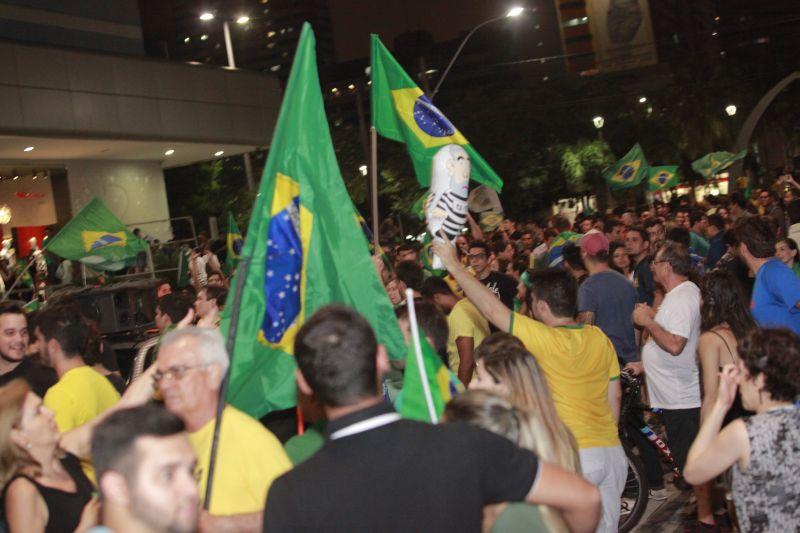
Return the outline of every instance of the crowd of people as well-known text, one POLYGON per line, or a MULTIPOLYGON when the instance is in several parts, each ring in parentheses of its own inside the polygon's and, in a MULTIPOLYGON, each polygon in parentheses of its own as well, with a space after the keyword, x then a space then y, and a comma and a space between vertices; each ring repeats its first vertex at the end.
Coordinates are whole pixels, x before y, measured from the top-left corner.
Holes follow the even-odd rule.
POLYGON ((402 328, 408 335, 407 289, 412 290, 417 324, 442 361, 466 389, 449 402, 438 425, 403 420, 391 405, 403 383, 404 362, 391 360, 364 316, 337 304, 317 310, 300 328, 294 342, 298 403, 305 430, 284 443, 263 424, 233 406, 218 403, 230 359, 217 327, 229 291, 217 259, 201 248, 192 255, 191 284, 183 289, 160 283, 155 318, 158 340, 156 361, 137 379, 123 379, 112 350, 78 305, 64 297, 30 314, 14 303, 0 304, 0 476, 3 526, 9 531, 377 531, 616 531, 629 468, 619 431, 624 373, 645 383, 643 402, 658 412, 679 476, 663 465, 652 447, 634 442, 645 465, 650 499, 663 500, 678 491, 695 491, 696 509, 687 527, 694 531, 716 531, 737 523, 741 531, 791 531, 800 529, 800 271, 795 235, 800 231, 800 203, 789 194, 780 201, 766 189, 752 203, 738 194, 691 206, 686 197, 640 209, 621 208, 604 215, 554 216, 535 222, 504 221, 492 232, 473 224, 452 243, 386 242, 373 258, 402 328), (731 469, 734 510, 719 505, 720 478, 731 469), (439 257, 445 270, 431 269, 431 253, 439 257), (217 413, 222 413, 218 441, 214 439, 217 413), (211 449, 217 457, 209 487, 211 449))

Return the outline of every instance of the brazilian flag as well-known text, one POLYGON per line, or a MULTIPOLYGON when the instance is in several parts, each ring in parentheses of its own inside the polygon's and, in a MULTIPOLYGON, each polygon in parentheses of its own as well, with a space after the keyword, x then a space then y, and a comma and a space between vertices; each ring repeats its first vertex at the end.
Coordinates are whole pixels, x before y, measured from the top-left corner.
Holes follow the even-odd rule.
POLYGON ((81 262, 95 270, 115 271, 134 265, 138 254, 146 253, 148 242, 135 236, 108 208, 100 199, 95 197, 59 231, 57 235, 46 242, 45 249, 60 257, 81 262))
POLYGON ((730 152, 723 151, 710 153, 696 160, 692 164, 692 169, 706 179, 709 179, 731 166, 736 161, 746 156, 747 150, 745 149, 735 154, 730 152))
POLYGON ((449 144, 461 145, 468 154, 471 162, 471 178, 498 191, 502 188, 503 181, 467 140, 419 88, 374 33, 371 37, 371 97, 372 123, 378 133, 386 138, 406 144, 414 166, 419 183, 426 188, 430 185, 433 157, 442 146, 449 144))
POLYGON ((244 276, 242 293, 223 312, 221 326, 223 334, 229 333, 233 309, 238 306, 239 315, 233 345, 227 401, 257 419, 270 411, 288 408, 296 404, 294 339, 300 327, 316 310, 327 304, 338 303, 354 308, 370 322, 381 344, 385 344, 392 358, 404 358, 404 344, 392 306, 379 278, 369 252, 367 240, 357 221, 354 207, 345 187, 333 148, 318 77, 314 34, 306 22, 301 31, 298 45, 242 251, 242 259, 231 285, 238 288, 240 276, 244 276))
POLYGON ((403 418, 432 423, 437 423, 448 401, 465 389, 456 376, 446 367, 442 360, 427 340, 423 331, 419 330, 420 356, 424 366, 424 374, 421 370, 413 340, 409 344, 404 375, 403 387, 397 401, 397 408, 403 418))
POLYGON ((226 264, 227 274, 230 275, 234 272, 240 258, 243 245, 243 238, 232 212, 228 211, 227 236, 227 245, 226 264))
POLYGON ((680 182, 680 178, 678 174, 678 166, 658 166, 649 168, 648 191, 657 191, 676 187, 680 182))
POLYGON ((614 165, 605 171, 603 176, 607 182, 610 189, 625 189, 633 187, 639 184, 647 175, 649 167, 641 147, 638 143, 614 165))

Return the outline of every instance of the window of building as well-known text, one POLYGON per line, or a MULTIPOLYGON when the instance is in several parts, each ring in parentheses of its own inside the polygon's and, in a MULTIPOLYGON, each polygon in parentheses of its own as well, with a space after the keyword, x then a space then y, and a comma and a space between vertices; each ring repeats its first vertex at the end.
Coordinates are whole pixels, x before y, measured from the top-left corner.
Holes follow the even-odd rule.
POLYGON ((274 65, 270 67, 270 71, 275 72, 276 72, 281 69, 281 65, 274 65))

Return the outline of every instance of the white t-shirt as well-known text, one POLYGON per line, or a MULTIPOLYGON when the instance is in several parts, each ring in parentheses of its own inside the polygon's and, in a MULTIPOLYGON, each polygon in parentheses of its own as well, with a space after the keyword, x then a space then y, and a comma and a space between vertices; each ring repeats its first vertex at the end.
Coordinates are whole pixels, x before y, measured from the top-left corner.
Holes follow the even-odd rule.
POLYGON ((701 406, 699 382, 699 372, 696 360, 696 349, 700 334, 700 290, 693 282, 685 281, 667 293, 655 317, 655 321, 668 332, 687 339, 686 345, 680 355, 674 356, 659 347, 652 336, 642 349, 642 361, 644 366, 651 406, 666 409, 684 409, 697 408, 701 406))

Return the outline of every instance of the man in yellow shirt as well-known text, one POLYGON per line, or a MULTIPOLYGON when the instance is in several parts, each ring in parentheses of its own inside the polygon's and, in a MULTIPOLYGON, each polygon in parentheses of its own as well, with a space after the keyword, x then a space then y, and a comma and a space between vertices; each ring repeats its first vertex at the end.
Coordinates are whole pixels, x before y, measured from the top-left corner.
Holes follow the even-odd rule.
MULTIPOLYGON (((35 335, 38 341, 43 362, 54 369, 58 377, 58 382, 47 390, 42 403, 54 413, 54 419, 59 431, 65 433, 93 419, 117 403, 121 397, 109 380, 85 363, 82 353, 85 349, 90 335, 88 326, 76 308, 71 306, 56 306, 43 309, 36 320, 35 335)), ((90 460, 82 460, 83 469, 89 479, 94 483, 94 473, 90 460)))
POLYGON ((456 257, 454 247, 449 244, 433 243, 434 252, 463 289, 466 295, 489 321, 502 331, 513 333, 536 358, 547 378, 559 415, 578 441, 583 476, 601 490, 603 517, 596 531, 616 532, 620 513, 620 497, 625 485, 627 470, 627 461, 618 437, 617 426, 621 399, 620 372, 615 351, 608 337, 597 327, 577 323, 574 318, 577 310, 577 287, 574 279, 564 269, 546 269, 531 275, 530 306, 537 320, 512 312, 464 268, 456 257))
MULTIPOLYGON (((260 529, 267 493, 274 479, 290 469, 291 464, 278 439, 256 420, 228 404, 223 410, 209 511, 201 515, 201 530, 215 531, 244 530, 254 531, 260 529)), ((167 333, 161 344, 155 377, 168 410, 182 419, 186 426, 191 444, 197 456, 195 475, 198 481, 201 498, 205 496, 219 392, 229 361, 222 337, 216 329, 188 327, 167 333)))
POLYGON ((474 372, 474 350, 489 333, 489 325, 487 321, 468 299, 455 295, 446 281, 440 278, 432 277, 425 280, 421 291, 423 296, 431 300, 447 314, 448 335, 447 346, 448 365, 451 371, 455 373, 465 386, 469 384, 474 372))

